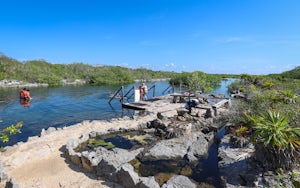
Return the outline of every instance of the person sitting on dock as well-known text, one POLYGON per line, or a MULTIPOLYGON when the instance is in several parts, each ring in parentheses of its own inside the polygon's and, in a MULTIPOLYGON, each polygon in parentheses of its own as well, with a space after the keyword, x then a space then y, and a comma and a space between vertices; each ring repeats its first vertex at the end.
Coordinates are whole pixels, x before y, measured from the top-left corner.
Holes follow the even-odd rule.
POLYGON ((193 107, 197 107, 195 106, 199 105, 199 100, 197 99, 191 99, 187 101, 185 108, 189 110, 189 112, 191 112, 191 108, 193 107))

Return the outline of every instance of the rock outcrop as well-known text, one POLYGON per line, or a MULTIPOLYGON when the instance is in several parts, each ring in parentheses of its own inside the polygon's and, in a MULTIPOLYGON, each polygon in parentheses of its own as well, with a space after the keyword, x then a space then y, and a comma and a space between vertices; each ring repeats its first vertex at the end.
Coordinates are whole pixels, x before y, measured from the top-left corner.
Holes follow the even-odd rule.
MULTIPOLYGON (((155 144, 148 145, 144 145, 140 148, 133 150, 127 150, 118 148, 108 149, 101 147, 97 147, 93 150, 79 152, 75 149, 91 137, 100 136, 105 133, 100 133, 93 132, 87 135, 83 135, 78 139, 69 140, 66 146, 66 155, 74 164, 110 181, 115 182, 125 187, 160 187, 160 186, 153 176, 145 177, 140 177, 132 166, 131 161, 138 158, 139 161, 176 160, 185 160, 190 163, 197 163, 201 157, 207 156, 208 148, 220 126, 215 123, 213 117, 207 117, 199 113, 204 113, 205 111, 193 111, 193 114, 189 114, 188 111, 183 110, 184 112, 177 110, 178 113, 174 115, 173 111, 167 112, 161 112, 157 113, 157 118, 144 124, 139 125, 138 127, 149 134, 153 133, 157 140, 155 144)), ((162 187, 196 187, 196 184, 191 181, 188 177, 181 175, 171 177, 162 187)), ((121 129, 124 133, 132 131, 121 129)), ((119 130, 109 130, 109 132, 115 132, 119 130)))

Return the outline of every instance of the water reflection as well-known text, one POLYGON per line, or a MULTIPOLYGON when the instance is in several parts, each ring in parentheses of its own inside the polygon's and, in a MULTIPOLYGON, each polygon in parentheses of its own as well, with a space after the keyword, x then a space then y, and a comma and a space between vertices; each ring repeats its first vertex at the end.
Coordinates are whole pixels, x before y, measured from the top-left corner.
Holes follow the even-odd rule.
MULTIPOLYGON (((150 112, 136 112, 133 110, 123 109, 119 100, 112 100, 110 105, 108 102, 109 100, 109 93, 115 92, 121 86, 103 86, 99 87, 87 86, 68 86, 66 87, 34 88, 30 88, 34 100, 30 101, 20 101, 19 96, 19 88, 12 88, 0 89, 0 118, 3 120, 0 123, 0 130, 5 127, 23 121, 24 125, 22 129, 22 134, 18 134, 11 137, 10 142, 6 145, 12 145, 19 141, 26 141, 29 136, 39 135, 42 129, 46 129, 49 127, 60 127, 72 125, 87 120, 105 120, 113 118, 117 118, 127 116, 132 118, 137 115, 140 116, 148 115, 150 112)), ((169 84, 166 80, 161 82, 145 83, 149 86, 155 84, 155 96, 161 96, 166 88, 168 88, 169 84)), ((138 87, 139 83, 128 85, 123 87, 126 92, 133 87, 138 87)), ((219 93, 224 93, 226 91, 219 91, 219 93)), ((225 89, 225 87, 220 87, 221 90, 225 89)))
POLYGON ((24 107, 30 107, 30 102, 31 100, 24 99, 20 99, 20 105, 22 105, 24 107))

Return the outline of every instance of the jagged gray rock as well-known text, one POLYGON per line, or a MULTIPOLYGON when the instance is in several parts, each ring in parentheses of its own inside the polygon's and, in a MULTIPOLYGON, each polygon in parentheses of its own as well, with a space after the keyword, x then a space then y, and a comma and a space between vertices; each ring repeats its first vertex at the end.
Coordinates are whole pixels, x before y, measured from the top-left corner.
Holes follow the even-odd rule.
POLYGON ((19 186, 13 177, 8 181, 6 183, 5 188, 19 188, 19 186))
POLYGON ((124 150, 126 149, 115 148, 112 150, 108 150, 102 147, 98 147, 95 153, 95 156, 90 156, 89 160, 93 160, 92 164, 94 165, 98 162, 96 169, 96 173, 101 176, 108 176, 112 173, 116 171, 121 165, 126 163, 134 159, 143 149, 144 148, 140 148, 132 151, 124 150))
POLYGON ((6 181, 8 177, 7 174, 6 170, 5 170, 1 161, 0 162, 0 182, 6 181))
POLYGON ((221 177, 225 180, 228 187, 233 186, 246 186, 249 181, 245 180, 243 174, 247 174, 248 168, 248 163, 250 158, 253 154, 254 150, 254 146, 253 145, 246 148, 236 148, 231 144, 230 139, 231 135, 225 135, 221 140, 218 151, 218 158, 220 159, 218 164, 221 177))
POLYGON ((176 176, 174 176, 168 180, 166 184, 163 184, 161 188, 195 188, 197 187, 196 184, 191 181, 188 177, 180 175, 176 176))
POLYGON ((146 177, 142 177, 141 176, 140 181, 137 185, 136 187, 139 188, 160 188, 159 184, 156 182, 154 176, 152 176, 145 178, 146 177))
POLYGON ((202 132, 198 132, 196 133, 191 133, 190 135, 183 137, 175 138, 161 141, 148 150, 144 155, 143 160, 169 159, 174 159, 178 158, 182 159, 186 156, 191 161, 199 160, 196 157, 205 155, 207 152, 208 146, 209 144, 205 137, 205 136, 202 132))
POLYGON ((139 176, 138 175, 134 170, 133 166, 127 163, 124 164, 123 163, 117 171, 116 174, 117 182, 119 183, 126 188, 129 188, 136 187, 136 186, 140 180, 139 176))

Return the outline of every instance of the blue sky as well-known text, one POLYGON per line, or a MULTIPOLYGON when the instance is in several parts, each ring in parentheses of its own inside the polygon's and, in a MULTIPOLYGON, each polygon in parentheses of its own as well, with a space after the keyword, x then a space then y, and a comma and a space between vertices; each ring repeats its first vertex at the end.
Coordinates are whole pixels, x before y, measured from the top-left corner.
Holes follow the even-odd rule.
POLYGON ((1 0, 0 23, 0 52, 7 56, 21 61, 43 59, 51 63, 65 64, 77 62, 81 62, 93 65, 117 65, 132 68, 145 68, 156 70, 181 72, 202 71, 207 73, 260 74, 279 73, 300 66, 300 1, 294 0, 18 0, 1 0))

